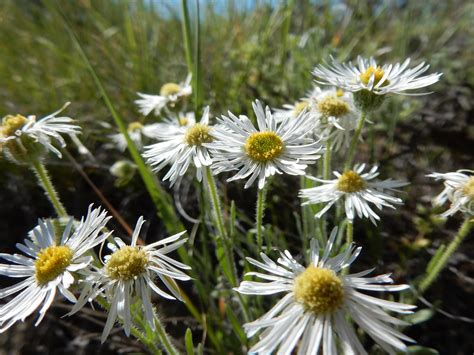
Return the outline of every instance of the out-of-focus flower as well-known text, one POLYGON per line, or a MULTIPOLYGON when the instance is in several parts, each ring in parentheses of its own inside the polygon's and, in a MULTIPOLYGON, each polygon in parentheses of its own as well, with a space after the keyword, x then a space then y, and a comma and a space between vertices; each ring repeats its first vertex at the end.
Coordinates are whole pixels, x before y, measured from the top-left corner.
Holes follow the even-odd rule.
POLYGON ((317 204, 321 203, 326 205, 314 217, 319 218, 326 212, 338 201, 343 198, 346 216, 349 221, 353 221, 356 215, 361 218, 369 218, 374 225, 380 218, 370 206, 370 204, 375 205, 380 211, 383 207, 396 208, 392 205, 398 205, 402 204, 402 200, 389 194, 388 192, 396 192, 398 188, 407 185, 407 182, 389 179, 382 181, 370 181, 379 176, 378 167, 374 166, 369 172, 363 173, 365 168, 365 164, 354 166, 354 170, 349 170, 342 173, 334 172, 337 179, 331 180, 325 180, 313 177, 307 177, 322 184, 315 187, 300 190, 299 196, 307 200, 303 205, 313 204, 317 204))
POLYGON ((36 159, 44 154, 45 151, 50 151, 61 157, 61 152, 55 147, 54 142, 62 148, 66 146, 65 140, 60 134, 65 134, 72 135, 80 133, 81 128, 74 124, 74 120, 68 117, 55 117, 61 112, 70 104, 66 103, 61 109, 38 120, 32 115, 26 117, 21 115, 8 115, 3 118, 0 128, 0 150, 5 149, 8 155, 15 160, 22 161, 27 161, 30 159, 36 159))
POLYGON ((448 217, 460 211, 470 216, 474 216, 474 178, 473 171, 467 170, 458 170, 457 172, 441 173, 433 173, 428 176, 438 180, 444 180, 444 190, 432 201, 437 205, 444 205, 448 200, 451 204, 449 209, 442 214, 443 217, 448 217))
POLYGON ((202 167, 211 165, 212 161, 207 148, 204 144, 213 142, 214 128, 209 125, 209 107, 206 107, 200 122, 189 126, 177 126, 174 124, 170 124, 163 130, 161 134, 153 136, 162 142, 147 146, 143 155, 147 159, 147 163, 152 167, 153 171, 158 172, 168 165, 172 165, 162 180, 170 180, 172 186, 178 179, 184 175, 192 163, 195 164, 197 180, 202 181, 202 167))
POLYGON ((192 94, 191 75, 188 75, 185 81, 179 84, 170 82, 163 85, 160 90, 160 95, 153 95, 138 93, 141 98, 135 101, 141 113, 146 116, 153 111, 158 116, 165 107, 173 109, 177 106, 180 100, 192 94))

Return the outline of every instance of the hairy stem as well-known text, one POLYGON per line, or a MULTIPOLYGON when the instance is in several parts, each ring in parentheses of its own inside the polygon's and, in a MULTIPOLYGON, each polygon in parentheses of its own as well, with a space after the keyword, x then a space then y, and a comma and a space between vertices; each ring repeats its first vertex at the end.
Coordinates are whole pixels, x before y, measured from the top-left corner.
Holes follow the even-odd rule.
POLYGON ((456 235, 444 252, 439 258, 437 262, 422 280, 418 287, 418 295, 423 294, 431 285, 437 278, 442 270, 443 270, 452 254, 455 252, 461 243, 468 234, 474 224, 474 222, 468 217, 460 227, 456 235))
POLYGON ((349 151, 348 150, 346 161, 344 166, 344 170, 347 170, 351 168, 356 149, 358 141, 366 119, 367 115, 365 111, 362 111, 361 115, 359 119, 358 124, 355 131, 351 141, 349 151))
POLYGON ((265 206, 266 193, 267 189, 265 185, 262 189, 258 189, 257 197, 256 212, 256 222, 257 242, 258 252, 262 252, 263 238, 263 219, 265 207, 265 206))
POLYGON ((68 215, 65 208, 61 202, 59 197, 49 176, 47 169, 39 159, 35 159, 32 163, 33 172, 34 171, 40 185, 44 190, 46 195, 53 206, 56 212, 59 217, 67 217, 68 215))
MULTIPOLYGON (((346 228, 346 248, 349 248, 351 245, 353 241, 353 225, 352 221, 348 220, 347 219, 346 228)), ((345 275, 346 275, 349 273, 350 269, 350 267, 348 266, 342 270, 342 274, 345 275)))
POLYGON ((178 355, 179 353, 172 343, 171 340, 166 332, 157 315, 155 313, 154 317, 154 321, 156 329, 155 329, 159 336, 166 350, 169 355, 178 355))
POLYGON ((353 225, 352 221, 348 221, 347 223, 346 238, 346 242, 348 246, 353 242, 353 225))
POLYGON ((219 237, 216 241, 218 249, 223 247, 224 251, 224 259, 219 258, 219 262, 223 263, 222 267, 223 267, 227 277, 234 288, 237 284, 237 279, 235 267, 235 263, 233 261, 232 252, 229 245, 227 233, 226 233, 224 221, 221 210, 221 206, 214 178, 211 171, 210 167, 205 167, 206 181, 207 179, 212 206, 215 221, 219 233, 219 237))
POLYGON ((323 179, 328 180, 330 179, 331 175, 331 153, 332 155, 331 146, 331 139, 327 138, 329 139, 326 142, 326 150, 324 154, 324 158, 323 165, 324 163, 323 174, 323 179))

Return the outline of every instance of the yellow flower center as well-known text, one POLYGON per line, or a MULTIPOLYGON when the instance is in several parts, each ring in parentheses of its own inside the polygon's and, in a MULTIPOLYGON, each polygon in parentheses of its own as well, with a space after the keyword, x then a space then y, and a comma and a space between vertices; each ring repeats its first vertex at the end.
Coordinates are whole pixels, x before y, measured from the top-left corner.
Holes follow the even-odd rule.
POLYGON ((349 113, 350 109, 348 104, 342 99, 341 99, 335 95, 328 95, 318 102, 317 108, 320 113, 327 117, 341 117, 349 113))
POLYGON ((165 96, 173 95, 179 93, 181 89, 181 88, 178 84, 174 83, 167 83, 163 85, 160 90, 160 95, 165 96))
POLYGON ((128 132, 142 131, 141 130, 143 129, 143 125, 139 122, 133 122, 128 125, 128 132))
POLYGON ((294 117, 298 117, 301 112, 309 106, 309 102, 307 101, 300 101, 295 103, 293 113, 294 117))
POLYGON ((339 277, 331 270, 310 265, 304 272, 297 276, 294 282, 294 296, 296 301, 301 303, 306 310, 319 314, 325 314, 332 313, 342 305, 344 300, 344 288, 343 283, 339 277))
POLYGON ((189 121, 187 117, 185 116, 183 116, 179 118, 179 124, 180 126, 184 126, 188 125, 189 121))
POLYGON ((130 246, 125 246, 112 254, 105 266, 105 270, 110 278, 118 280, 128 280, 133 279, 145 272, 148 264, 148 259, 145 252, 138 247, 130 246))
MULTIPOLYGON (((366 71, 360 74, 360 79, 365 85, 369 85, 368 84, 372 75, 374 75, 374 85, 375 85, 381 80, 384 75, 384 72, 379 65, 375 68, 374 66, 369 66, 366 71)), ((382 85, 388 85, 389 81, 387 80, 386 79, 382 85)))
POLYGON ((474 200, 474 176, 471 176, 465 184, 464 183, 463 190, 464 194, 466 194, 470 199, 474 200))
POLYGON ((344 95, 344 91, 341 89, 337 89, 336 92, 336 96, 338 97, 342 97, 344 95))
POLYGON ((359 191, 364 189, 366 185, 365 181, 355 171, 350 170, 343 173, 339 178, 337 184, 337 189, 342 192, 351 193, 359 191))
POLYGON ((247 155, 252 159, 256 161, 263 162, 267 162, 277 157, 282 153, 283 149, 283 142, 277 134, 273 132, 256 132, 249 136, 246 140, 244 149, 247 155))
POLYGON ((71 264, 73 256, 72 250, 67 246, 51 246, 39 251, 35 265, 35 275, 37 282, 41 285, 53 280, 62 273, 71 264))
POLYGON ((0 126, 0 134, 5 137, 12 136, 14 135, 16 131, 22 128, 27 122, 27 118, 19 114, 14 116, 12 115, 8 115, 3 118, 2 126, 0 126))
POLYGON ((210 133, 211 129, 209 126, 203 124, 197 123, 191 127, 186 131, 184 139, 186 143, 190 146, 199 146, 205 143, 209 143, 213 141, 213 137, 210 133))

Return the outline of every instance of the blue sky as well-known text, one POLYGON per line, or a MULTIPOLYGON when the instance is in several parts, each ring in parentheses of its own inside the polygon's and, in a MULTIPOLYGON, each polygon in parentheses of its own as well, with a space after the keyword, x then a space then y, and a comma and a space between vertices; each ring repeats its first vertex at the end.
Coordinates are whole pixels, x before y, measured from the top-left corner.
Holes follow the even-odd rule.
MULTIPOLYGON (((248 10, 253 8, 259 4, 265 4, 278 5, 286 0, 199 0, 201 8, 205 7, 211 3, 217 11, 224 11, 229 3, 233 3, 236 7, 242 10, 248 10)), ((170 11, 170 8, 179 12, 181 8, 181 0, 149 0, 162 15, 164 15, 170 11)), ((188 5, 190 10, 194 9, 196 0, 188 0, 188 5)))

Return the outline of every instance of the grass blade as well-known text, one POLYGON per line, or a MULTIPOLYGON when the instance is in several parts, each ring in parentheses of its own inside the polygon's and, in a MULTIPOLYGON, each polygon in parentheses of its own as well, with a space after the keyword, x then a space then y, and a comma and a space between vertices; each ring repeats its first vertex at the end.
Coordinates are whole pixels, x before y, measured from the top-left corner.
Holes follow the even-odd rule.
POLYGON ((116 110, 101 81, 88 58, 79 41, 74 31, 70 25, 65 15, 58 6, 59 12, 64 22, 66 28, 78 50, 80 56, 83 60, 95 83, 119 130, 124 136, 126 140, 128 149, 136 165, 148 192, 157 209, 157 213, 162 220, 166 228, 169 233, 175 233, 184 230, 183 226, 176 215, 172 205, 171 198, 162 188, 159 184, 156 178, 145 163, 134 143, 129 136, 125 122, 116 110))
POLYGON ((189 73, 193 73, 192 48, 191 36, 190 27, 191 26, 190 22, 188 9, 187 4, 187 0, 181 0, 182 10, 182 26, 183 36, 185 48, 185 53, 186 61, 188 68, 189 73))

